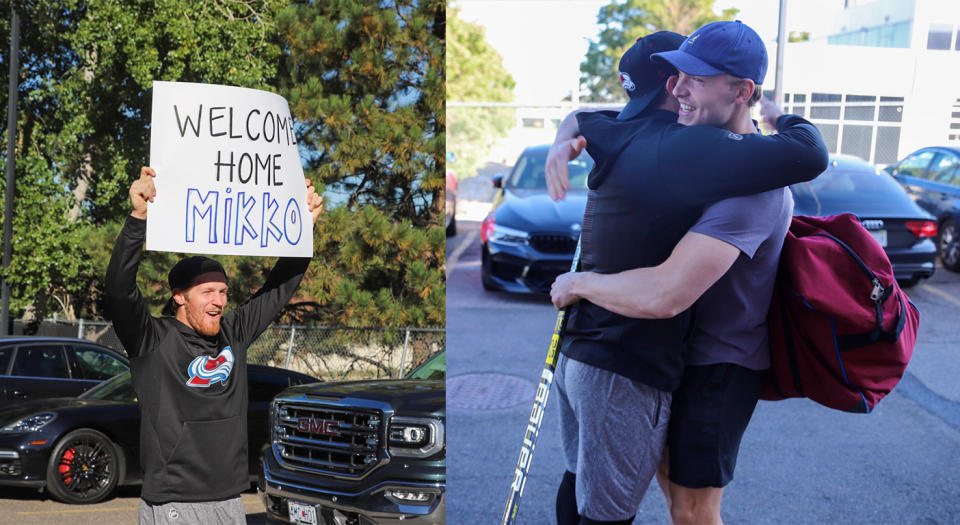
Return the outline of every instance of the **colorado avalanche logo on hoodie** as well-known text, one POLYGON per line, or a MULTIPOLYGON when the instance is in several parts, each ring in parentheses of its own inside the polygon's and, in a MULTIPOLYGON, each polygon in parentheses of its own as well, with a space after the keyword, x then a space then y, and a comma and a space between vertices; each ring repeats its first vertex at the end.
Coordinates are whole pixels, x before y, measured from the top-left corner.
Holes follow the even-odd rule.
POLYGON ((194 387, 207 387, 219 381, 225 384, 231 373, 234 362, 234 356, 230 347, 226 346, 216 357, 202 356, 197 357, 189 364, 188 371, 190 378, 186 383, 187 386, 194 387))

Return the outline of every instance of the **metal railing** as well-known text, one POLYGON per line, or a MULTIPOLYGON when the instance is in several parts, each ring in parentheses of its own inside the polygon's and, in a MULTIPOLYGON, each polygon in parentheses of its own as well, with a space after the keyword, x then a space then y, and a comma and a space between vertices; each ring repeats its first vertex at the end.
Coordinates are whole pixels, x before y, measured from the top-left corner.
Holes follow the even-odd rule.
MULTIPOLYGON (((365 328, 299 325, 271 325, 248 349, 248 362, 289 369, 329 381, 365 379, 400 378, 432 355, 445 347, 445 329, 436 328, 365 328)), ((126 353, 110 322, 83 320, 69 321, 57 318, 44 320, 29 331, 39 335, 83 338, 126 353)), ((14 333, 22 334, 26 330, 15 322, 14 333)))

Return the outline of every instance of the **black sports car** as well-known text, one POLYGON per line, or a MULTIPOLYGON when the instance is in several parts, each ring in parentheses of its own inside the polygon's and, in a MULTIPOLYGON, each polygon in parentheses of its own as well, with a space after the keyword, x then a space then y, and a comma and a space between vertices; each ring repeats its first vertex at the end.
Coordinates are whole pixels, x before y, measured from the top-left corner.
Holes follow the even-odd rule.
POLYGON ((586 184, 588 175, 595 162, 585 153, 569 163, 571 191, 559 202, 552 201, 547 191, 545 175, 545 162, 549 145, 531 146, 523 151, 509 175, 494 177, 493 184, 498 190, 494 198, 492 211, 482 223, 482 283, 485 289, 494 289, 524 293, 549 293, 551 284, 559 274, 569 271, 579 237, 586 200, 586 184))
POLYGON ((75 396, 122 372, 129 370, 129 361, 124 355, 110 348, 84 339, 53 337, 16 336, 0 338, 0 407, 15 402, 52 397, 75 396))
MULTIPOLYGON (((44 488, 57 499, 69 503, 95 503, 108 497, 118 485, 142 483, 139 446, 140 413, 129 372, 125 372, 74 398, 38 399, 4 407, 0 411, 0 485, 8 485, 44 488)), ((283 369, 249 364, 248 446, 251 481, 255 483, 257 474, 257 453, 269 437, 268 418, 269 403, 275 395, 289 386, 319 381, 313 377, 283 369)))
POLYGON ((892 264, 895 276, 902 286, 909 286, 934 274, 936 247, 931 239, 937 237, 937 223, 934 217, 919 207, 891 176, 857 157, 831 154, 828 169, 812 181, 791 186, 795 202, 794 215, 824 216, 847 212, 857 216, 885 250, 892 264))

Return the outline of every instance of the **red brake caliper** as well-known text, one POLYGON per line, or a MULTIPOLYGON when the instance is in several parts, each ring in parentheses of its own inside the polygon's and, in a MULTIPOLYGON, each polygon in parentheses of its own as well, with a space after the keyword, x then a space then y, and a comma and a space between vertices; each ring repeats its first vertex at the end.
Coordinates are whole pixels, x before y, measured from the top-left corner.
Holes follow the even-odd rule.
POLYGON ((58 469, 62 476, 66 476, 63 478, 65 484, 71 483, 72 477, 70 473, 72 469, 72 461, 74 457, 75 451, 72 447, 65 451, 58 469))

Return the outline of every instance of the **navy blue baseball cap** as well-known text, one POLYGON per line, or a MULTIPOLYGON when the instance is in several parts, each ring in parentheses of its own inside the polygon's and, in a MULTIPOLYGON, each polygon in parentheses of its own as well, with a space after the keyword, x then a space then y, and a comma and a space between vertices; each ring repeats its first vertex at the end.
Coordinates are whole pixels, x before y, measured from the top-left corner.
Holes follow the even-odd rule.
POLYGON ((692 34, 674 51, 667 51, 654 54, 650 58, 655 62, 667 61, 680 71, 690 75, 709 76, 727 73, 736 77, 751 79, 757 84, 762 84, 767 70, 767 52, 761 38, 753 29, 739 21, 719 21, 704 25, 692 34))
POLYGON ((669 63, 651 61, 651 55, 665 51, 677 50, 686 37, 670 31, 659 31, 638 39, 621 57, 618 68, 620 82, 630 100, 617 116, 617 120, 627 120, 641 113, 657 96, 664 87, 667 79, 677 72, 669 63))

